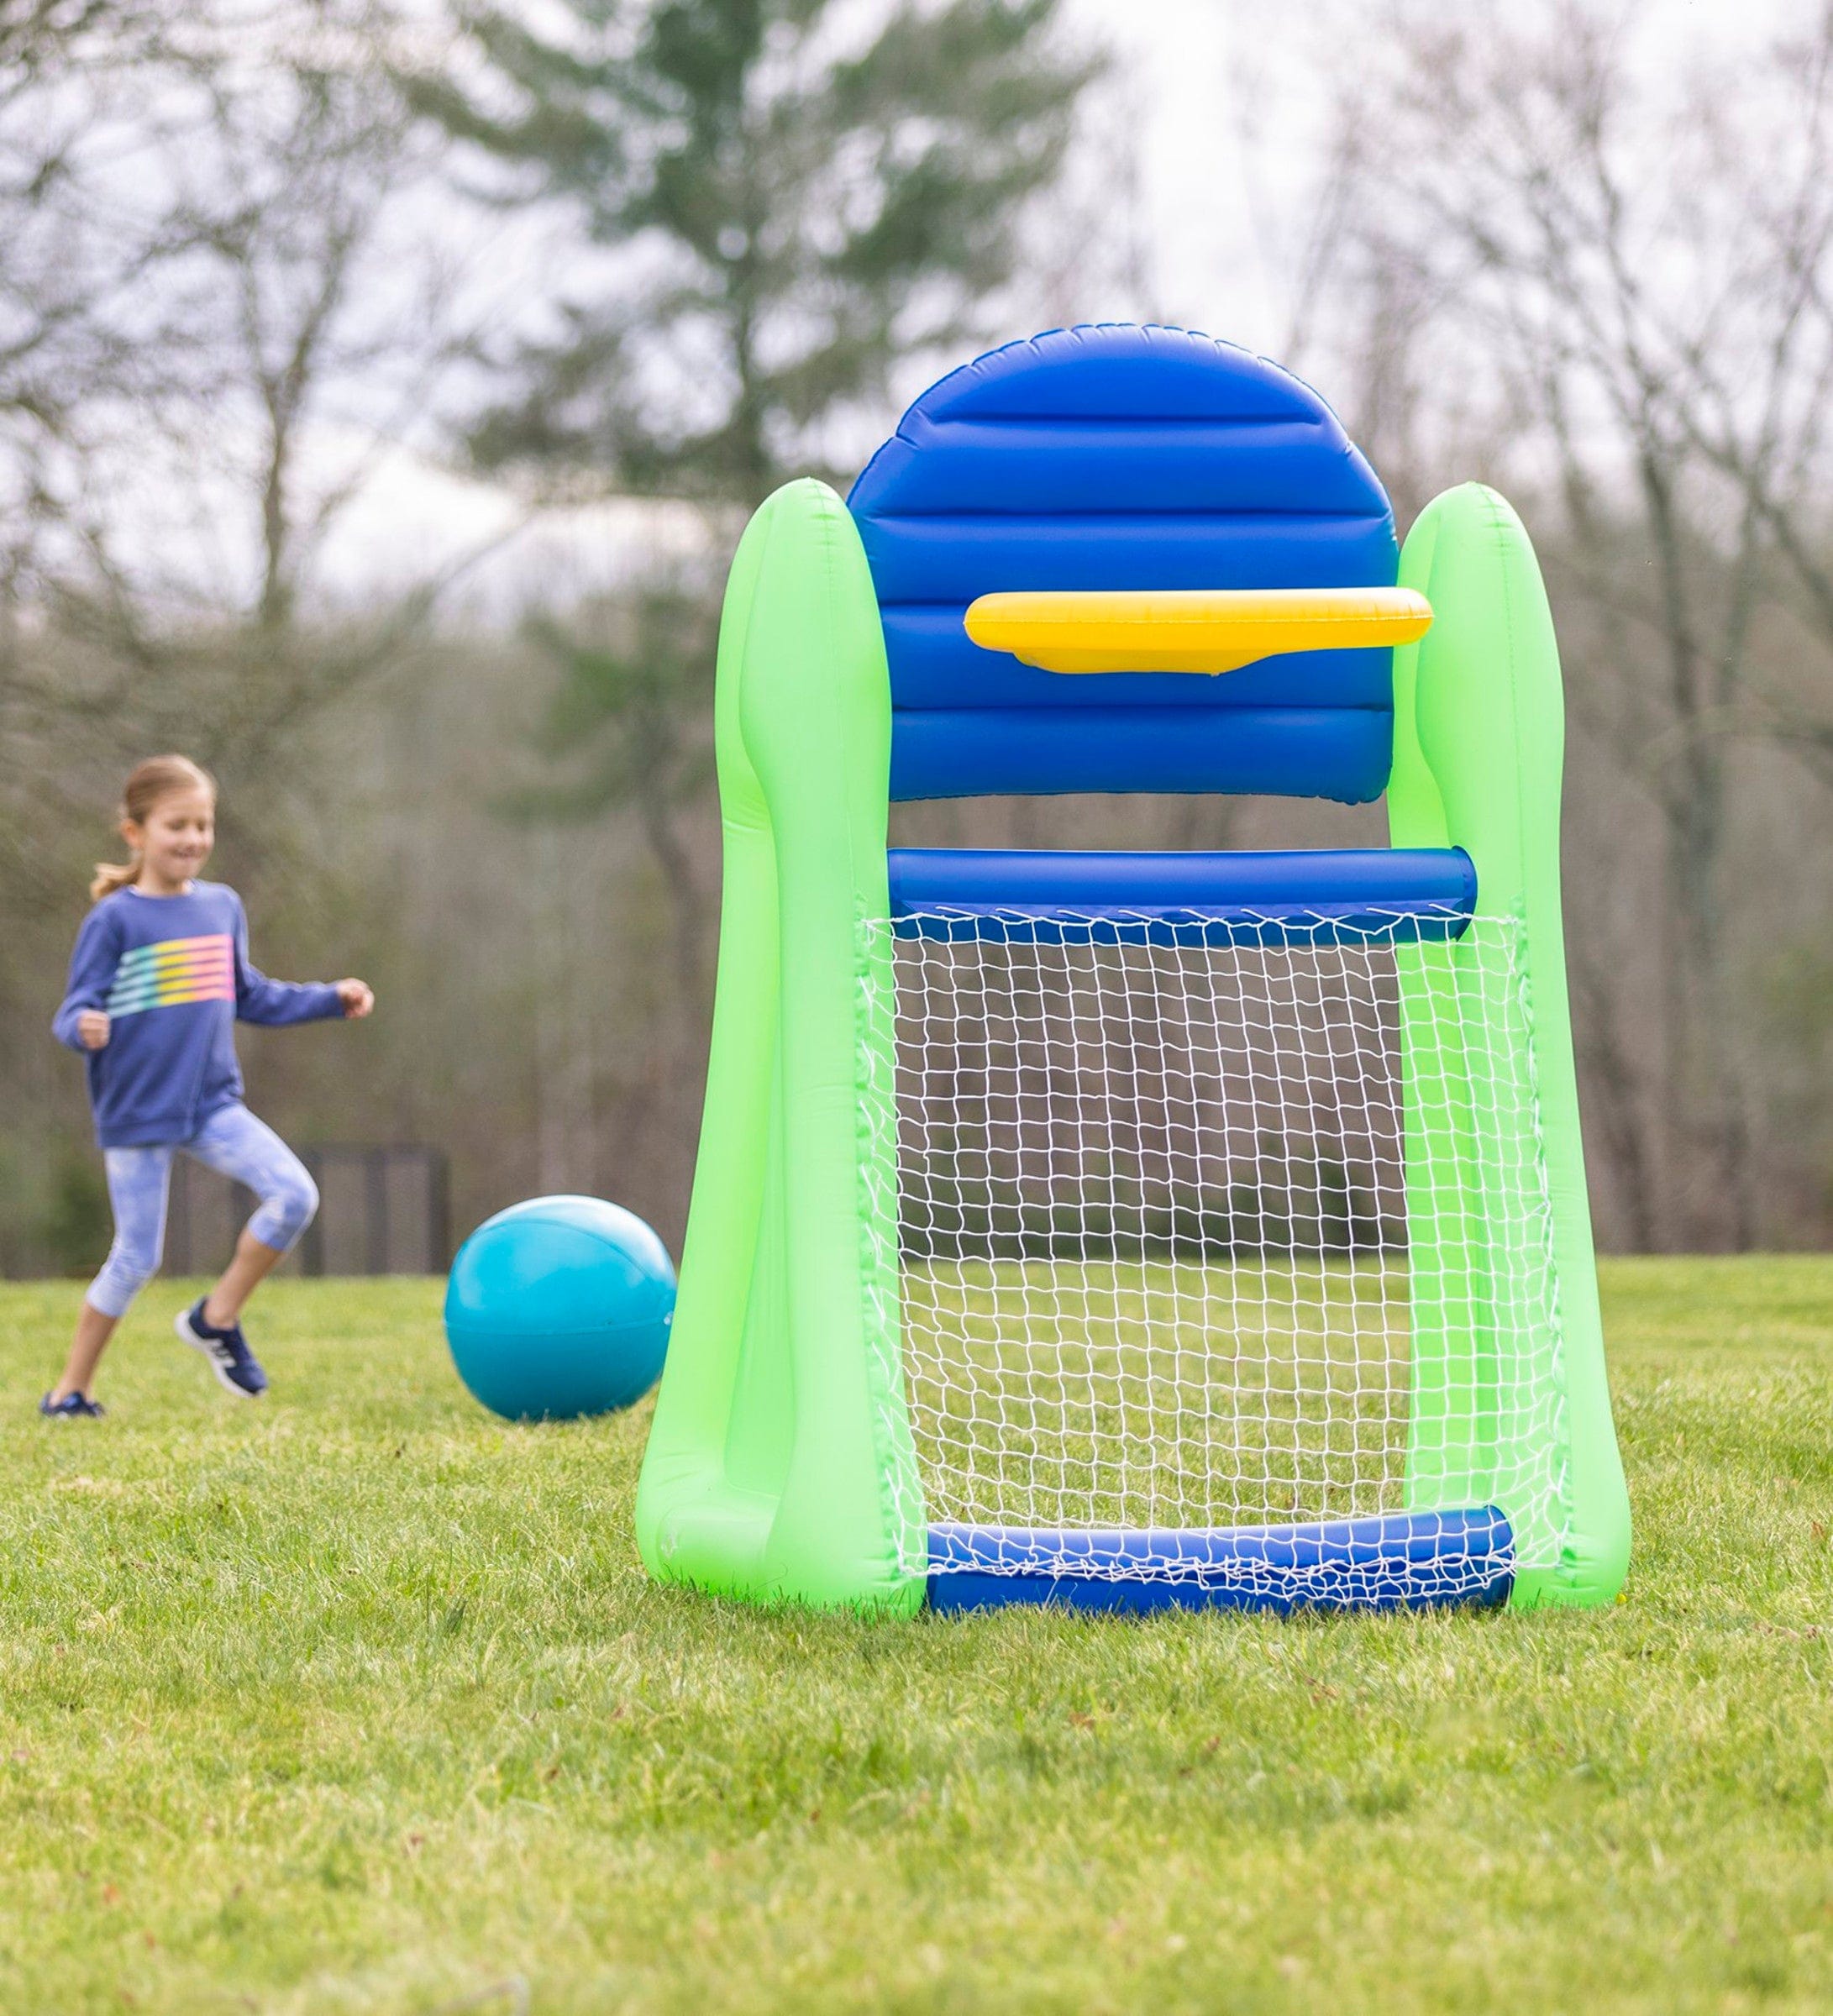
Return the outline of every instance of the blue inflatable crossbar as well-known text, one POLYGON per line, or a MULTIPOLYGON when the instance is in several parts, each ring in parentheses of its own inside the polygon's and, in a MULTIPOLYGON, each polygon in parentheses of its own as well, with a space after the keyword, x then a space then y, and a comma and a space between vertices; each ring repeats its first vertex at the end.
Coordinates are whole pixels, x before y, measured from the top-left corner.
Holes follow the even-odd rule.
POLYGON ((1449 1604, 1498 1607, 1506 1601, 1513 1579, 1513 1536, 1507 1517, 1494 1506, 1468 1509, 1390 1514, 1314 1524, 1195 1530, 1045 1530, 943 1523, 930 1527, 928 1601, 935 1611, 963 1611, 1022 1604, 1143 1613, 1174 1609, 1224 1608, 1288 1613, 1302 1608, 1387 1609, 1449 1604), (1047 1559, 1053 1568, 1039 1572, 1031 1565, 1047 1559))
POLYGON ((1388 943, 1442 941, 1462 935, 1475 910, 1477 880, 1474 865, 1463 849, 1395 849, 1191 853, 892 849, 889 855, 891 914, 898 935, 946 941, 1076 942, 1337 943, 1378 939, 1388 943))

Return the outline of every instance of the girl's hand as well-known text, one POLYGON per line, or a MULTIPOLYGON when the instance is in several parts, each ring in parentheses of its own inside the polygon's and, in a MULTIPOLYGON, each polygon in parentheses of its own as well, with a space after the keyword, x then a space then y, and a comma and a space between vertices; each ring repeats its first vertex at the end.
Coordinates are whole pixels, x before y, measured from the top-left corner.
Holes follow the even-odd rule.
POLYGON ((374 1004, 373 990, 360 979, 345 978, 334 984, 346 1019, 363 1019, 371 1012, 374 1004))
POLYGON ((108 1013, 98 1011, 87 1011, 80 1013, 77 1021, 77 1032, 81 1046, 89 1050, 98 1050, 106 1046, 109 1039, 111 1023, 108 1013))

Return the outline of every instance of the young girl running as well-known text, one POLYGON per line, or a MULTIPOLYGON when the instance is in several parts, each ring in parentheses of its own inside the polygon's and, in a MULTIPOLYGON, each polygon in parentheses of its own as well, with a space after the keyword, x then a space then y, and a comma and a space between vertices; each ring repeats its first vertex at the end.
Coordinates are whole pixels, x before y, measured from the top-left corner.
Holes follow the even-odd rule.
POLYGON ((128 864, 99 864, 90 892, 95 904, 77 935, 66 995, 54 1021, 54 1034, 87 1057, 89 1094, 105 1162, 116 1232, 108 1259, 85 1296, 64 1376, 40 1402, 40 1413, 63 1419, 102 1415, 91 1392, 99 1358, 133 1298, 160 1264, 171 1157, 179 1150, 254 1190, 260 1201, 221 1279, 175 1323, 180 1338, 202 1352, 229 1393, 255 1399, 269 1383, 244 1339, 239 1317, 253 1289, 295 1244, 318 1209, 312 1177, 284 1142, 246 1109, 232 1034, 236 1019, 275 1026, 370 1013, 374 995, 361 979, 300 985, 270 981, 249 963, 245 912, 229 887, 195 879, 214 845, 215 782, 189 759, 170 754, 143 761, 127 780, 120 830, 133 857, 128 864))

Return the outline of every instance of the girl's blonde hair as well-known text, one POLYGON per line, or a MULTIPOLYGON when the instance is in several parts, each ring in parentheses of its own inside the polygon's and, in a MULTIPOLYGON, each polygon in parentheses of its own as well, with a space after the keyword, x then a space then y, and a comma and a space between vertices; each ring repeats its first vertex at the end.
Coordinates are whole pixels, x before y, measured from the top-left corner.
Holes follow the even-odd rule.
MULTIPOLYGON (((120 818, 143 825, 160 799, 181 790, 201 789, 214 799, 217 789, 214 779, 199 765, 182 754, 171 753, 145 759, 135 766, 126 780, 119 811, 120 818)), ((89 892, 92 900, 98 900, 117 890, 134 884, 139 874, 141 863, 135 849, 129 863, 97 863, 89 892)))

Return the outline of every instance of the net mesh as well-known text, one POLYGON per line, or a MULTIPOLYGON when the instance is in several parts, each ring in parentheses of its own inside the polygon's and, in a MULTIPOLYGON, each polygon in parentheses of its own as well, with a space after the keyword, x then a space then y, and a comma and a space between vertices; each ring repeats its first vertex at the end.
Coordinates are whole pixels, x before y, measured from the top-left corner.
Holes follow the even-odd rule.
MULTIPOLYGON (((1324 919, 1285 925, 1276 942, 1196 942, 1148 917, 980 922, 937 916, 866 925, 869 1020, 891 1019, 894 1042, 866 1047, 868 1234, 879 1278, 895 1280, 903 1374, 927 1520, 1011 1529, 992 1565, 1014 1572, 1089 1572, 1089 1532, 1155 1534, 1346 1519, 1405 1509, 1507 1506, 1519 1567, 1552 1561, 1559 1544, 1562 1383, 1547 1179, 1540 1144, 1518 921, 1475 918, 1457 942, 1421 942, 1415 918, 1347 936, 1324 919)), ((1184 1551, 1152 1540, 1129 1546, 1126 1572, 1174 1578, 1195 1572, 1184 1551)), ((906 1522, 913 1572, 928 1537, 916 1517, 906 1522)))

